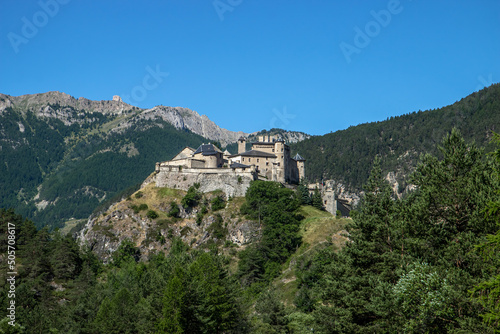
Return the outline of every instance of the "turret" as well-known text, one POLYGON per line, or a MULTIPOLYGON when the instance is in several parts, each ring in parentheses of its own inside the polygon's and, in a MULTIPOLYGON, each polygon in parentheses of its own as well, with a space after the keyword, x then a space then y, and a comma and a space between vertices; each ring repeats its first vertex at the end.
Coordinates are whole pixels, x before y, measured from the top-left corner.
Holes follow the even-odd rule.
POLYGON ((246 139, 244 137, 240 137, 238 140, 238 154, 240 154, 246 152, 246 139))

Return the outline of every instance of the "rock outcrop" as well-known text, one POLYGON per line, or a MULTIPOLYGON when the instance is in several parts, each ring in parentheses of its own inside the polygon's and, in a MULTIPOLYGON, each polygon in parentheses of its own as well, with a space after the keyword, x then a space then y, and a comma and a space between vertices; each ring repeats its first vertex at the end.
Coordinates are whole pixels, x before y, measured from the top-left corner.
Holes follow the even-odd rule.
MULTIPOLYGON (((92 122, 92 113, 99 113, 110 116, 124 117, 119 123, 109 130, 115 132, 120 132, 136 124, 137 120, 162 120, 171 124, 179 130, 187 130, 213 141, 217 141, 224 145, 236 142, 238 138, 242 136, 247 137, 251 135, 240 131, 236 132, 219 127, 205 115, 201 115, 194 111, 186 108, 178 107, 157 106, 149 109, 143 109, 127 104, 117 95, 113 96, 112 100, 93 101, 82 97, 77 99, 65 93, 54 91, 48 93, 32 94, 17 96, 11 96, 0 93, 0 115, 8 108, 16 108, 23 112, 30 111, 39 117, 56 118, 68 125, 75 123, 83 123, 82 118, 88 118, 87 122, 92 122)), ((292 131, 280 131, 286 141, 294 143, 311 137, 305 133, 292 131)))
POLYGON ((238 199, 227 201, 224 209, 212 211, 209 204, 214 197, 221 196, 221 192, 206 193, 198 205, 185 210, 180 204, 180 200, 187 193, 176 189, 158 188, 153 184, 149 184, 139 192, 130 197, 112 205, 103 213, 90 217, 84 227, 77 235, 80 244, 88 247, 104 262, 110 262, 113 254, 124 240, 130 240, 139 248, 142 260, 147 260, 150 255, 161 252, 168 253, 174 238, 179 238, 184 242, 194 248, 209 248, 210 244, 215 243, 229 247, 242 247, 260 238, 260 227, 257 222, 247 220, 240 216, 239 211, 242 201, 238 199), (177 203, 179 210, 179 218, 168 217, 172 202, 177 203), (152 210, 159 214, 157 218, 147 214, 148 210, 152 210), (147 204, 149 209, 138 210, 141 204, 147 204))

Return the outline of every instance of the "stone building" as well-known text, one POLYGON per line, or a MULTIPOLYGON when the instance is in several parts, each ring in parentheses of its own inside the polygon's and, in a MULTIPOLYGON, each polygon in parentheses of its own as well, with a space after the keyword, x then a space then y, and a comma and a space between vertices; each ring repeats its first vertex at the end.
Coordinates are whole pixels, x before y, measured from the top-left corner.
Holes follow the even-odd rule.
POLYGON ((305 159, 298 154, 292 158, 290 154, 290 148, 280 136, 259 136, 257 142, 253 142, 250 150, 246 151, 246 139, 242 137, 238 140, 238 153, 233 155, 229 156, 230 161, 242 164, 255 166, 260 176, 267 180, 285 183, 297 184, 301 179, 305 177, 305 159))
POLYGON ((153 177, 157 187, 172 187, 186 190, 195 183, 200 183, 200 191, 206 192, 221 189, 229 196, 244 196, 250 182, 257 179, 296 184, 305 176, 305 159, 298 154, 291 159, 289 146, 282 139, 275 136, 260 136, 258 141, 253 143, 250 150, 246 151, 246 139, 241 137, 238 141, 238 154, 231 155, 227 150, 223 152, 213 144, 202 144, 196 150, 187 146, 182 150, 171 160, 156 164, 155 173, 153 177))

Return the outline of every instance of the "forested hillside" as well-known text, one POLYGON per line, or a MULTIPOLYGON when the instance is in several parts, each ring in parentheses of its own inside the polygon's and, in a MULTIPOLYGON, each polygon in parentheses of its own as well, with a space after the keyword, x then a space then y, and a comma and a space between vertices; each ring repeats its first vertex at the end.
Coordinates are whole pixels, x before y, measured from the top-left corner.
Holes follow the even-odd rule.
POLYGON ((350 127, 348 129, 320 136, 315 136, 298 143, 291 144, 293 152, 299 152, 306 160, 306 178, 311 181, 320 181, 324 179, 333 179, 344 184, 353 190, 360 190, 363 183, 367 180, 373 158, 378 155, 381 159, 381 167, 385 174, 390 171, 397 173, 399 183, 403 190, 406 183, 405 178, 415 167, 421 153, 440 154, 436 147, 442 137, 454 127, 460 130, 464 138, 468 141, 474 140, 478 145, 487 147, 492 135, 491 131, 500 131, 500 84, 495 84, 478 92, 474 93, 451 105, 443 108, 416 112, 388 119, 380 122, 368 123, 350 127))
POLYGON ((197 146, 208 139, 184 130, 178 130, 164 120, 136 119, 130 127, 119 128, 120 122, 126 120, 132 120, 139 111, 132 107, 120 114, 94 112, 90 110, 75 110, 72 106, 49 105, 40 109, 52 111, 51 117, 45 117, 26 107, 13 105, 4 109, 0 116, 0 205, 4 208, 15 208, 17 212, 33 220, 38 226, 60 227, 63 222, 71 218, 86 219, 97 206, 127 188, 139 184, 153 171, 156 162, 170 159, 185 146, 197 146))
MULTIPOLYGON (((304 205, 304 195, 272 182, 253 181, 239 212, 231 212, 229 217, 252 220, 260 225, 261 237, 250 244, 239 246, 226 242, 213 242, 203 251, 182 242, 183 235, 167 235, 171 244, 168 253, 160 251, 141 261, 141 252, 131 240, 123 240, 108 264, 101 264, 91 251, 79 249, 71 237, 36 229, 33 224, 10 211, 0 210, 1 254, 7 253, 7 224, 15 225, 16 251, 16 327, 10 327, 5 306, 0 309, 0 330, 11 333, 308 333, 493 333, 500 330, 500 312, 498 307, 500 231, 500 148, 492 155, 485 155, 480 148, 465 141, 455 129, 442 140, 439 157, 429 154, 422 158, 410 180, 419 187, 403 199, 395 198, 381 171, 379 158, 374 161, 361 204, 343 232, 343 220, 327 215, 311 218, 308 213, 319 211, 304 205)), ((9 303, 6 256, 1 256, 0 302, 3 306, 9 303)), ((213 222, 219 228, 207 230, 211 238, 223 239, 226 220, 213 222)), ((181 199, 184 204, 201 200, 193 189, 181 199)), ((211 210, 221 210, 224 206, 214 202, 211 210)), ((170 207, 167 211, 173 217, 179 214, 170 207)), ((147 214, 150 219, 158 219, 158 215, 147 214)))

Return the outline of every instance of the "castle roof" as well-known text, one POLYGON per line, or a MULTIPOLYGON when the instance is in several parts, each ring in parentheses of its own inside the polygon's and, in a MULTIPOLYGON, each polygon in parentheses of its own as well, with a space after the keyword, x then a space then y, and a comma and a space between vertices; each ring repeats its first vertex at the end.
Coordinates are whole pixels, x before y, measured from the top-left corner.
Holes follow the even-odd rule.
POLYGON ((297 161, 304 161, 307 159, 305 159, 297 153, 293 159, 297 161))
POLYGON ((255 150, 252 150, 236 154, 229 157, 243 156, 246 157, 261 157, 276 158, 276 155, 269 153, 261 151, 255 150))
POLYGON ((247 168, 251 166, 247 165, 235 162, 236 163, 231 164, 230 168, 247 168))
POLYGON ((203 156, 214 155, 221 152, 219 149, 212 144, 203 144, 198 147, 198 148, 193 154, 193 155, 201 153, 203 156))

